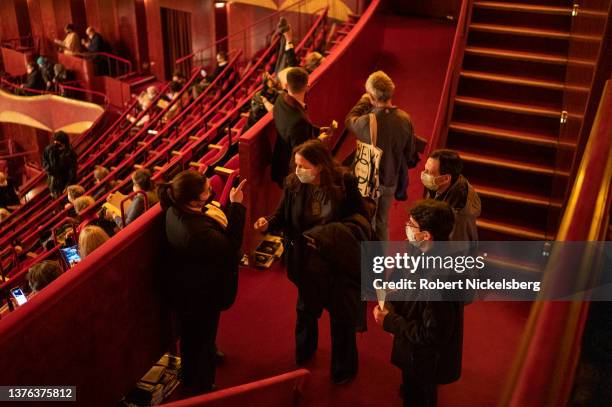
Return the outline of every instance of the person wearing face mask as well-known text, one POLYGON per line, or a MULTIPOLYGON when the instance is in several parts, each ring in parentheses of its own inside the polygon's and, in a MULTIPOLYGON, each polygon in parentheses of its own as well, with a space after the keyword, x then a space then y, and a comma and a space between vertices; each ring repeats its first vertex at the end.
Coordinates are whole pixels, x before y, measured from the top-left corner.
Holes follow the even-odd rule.
POLYGON ((370 122, 372 112, 376 121, 376 146, 382 150, 379 172, 379 190, 378 205, 375 220, 375 229, 379 240, 384 241, 388 240, 388 215, 398 184, 403 183, 400 179, 400 174, 405 178, 407 169, 414 159, 416 148, 416 141, 411 120, 407 113, 393 104, 392 99, 395 89, 395 85, 389 76, 382 71, 378 71, 371 74, 368 78, 365 85, 366 92, 348 114, 345 123, 348 130, 355 134, 356 138, 365 143, 371 143, 370 122))
MULTIPOLYGON (((147 203, 149 208, 158 202, 158 198, 155 192, 155 186, 153 181, 151 178, 151 172, 147 169, 139 169, 132 174, 133 192, 144 192, 147 197, 147 203)), ((136 194, 127 208, 125 215, 125 226, 130 224, 145 212, 145 197, 141 194, 136 194)), ((112 217, 112 219, 120 229, 123 226, 121 217, 117 216, 113 216, 111 212, 107 211, 106 214, 112 217)))
POLYGON ((455 211, 455 219, 454 228, 451 234, 450 240, 457 241, 469 241, 474 242, 478 240, 478 235, 476 221, 481 212, 481 201, 476 191, 468 181, 461 173, 463 168, 460 156, 453 150, 440 149, 433 152, 427 160, 424 169, 421 174, 421 180, 425 188, 425 198, 446 202, 455 211))
POLYGON ((221 311, 229 309, 235 299, 238 282, 238 271, 246 208, 242 205, 245 180, 231 190, 229 196, 230 204, 225 212, 212 204, 213 195, 209 180, 197 171, 187 170, 176 175, 171 182, 158 185, 158 193, 161 206, 165 213, 165 233, 168 247, 169 295, 177 314, 180 328, 183 383, 189 393, 197 394, 214 390, 216 350, 215 341, 221 311))
MULTIPOLYGON (((413 407, 435 407, 437 403, 437 385, 457 381, 461 375, 464 303, 460 301, 432 301, 430 297, 418 297, 402 298, 401 290, 389 295, 384 307, 375 306, 373 312, 376 323, 393 335, 393 345, 390 362, 402 370, 402 381, 401 392, 404 399, 403 405, 413 407)), ((454 222, 454 213, 447 203, 433 200, 422 200, 415 203, 410 210, 410 217, 406 227, 406 235, 411 245, 429 256, 439 255, 443 249, 437 242, 448 241, 454 222)))
MULTIPOLYGON (((270 231, 283 231, 285 252, 284 259, 289 279, 298 287, 296 330, 296 364, 303 365, 313 358, 317 348, 318 336, 317 321, 321 314, 322 295, 308 268, 310 259, 307 246, 313 241, 305 238, 304 233, 318 226, 325 225, 344 220, 356 214, 367 216, 354 176, 335 162, 327 148, 319 140, 310 140, 296 147, 293 154, 292 173, 287 177, 282 199, 273 215, 260 218, 254 224, 255 230, 263 232, 270 231)), ((332 337, 332 380, 337 383, 343 383, 355 376, 357 368, 357 352, 355 340, 355 324, 346 323, 347 318, 331 313, 330 318, 332 337)), ((319 233, 314 233, 313 239, 319 242, 324 240, 319 233)), ((349 254, 337 252, 338 257, 349 254)), ((344 294, 333 292, 339 296, 344 294)))
POLYGON ((320 128, 314 126, 311 122, 306 109, 305 99, 308 86, 308 73, 302 68, 294 67, 287 70, 286 92, 281 92, 276 99, 273 109, 273 117, 278 136, 277 135, 272 158, 271 179, 283 189, 283 183, 289 171, 289 163, 291 159, 291 153, 295 147, 309 140, 318 138, 322 140, 327 139, 327 134, 321 132, 320 128))

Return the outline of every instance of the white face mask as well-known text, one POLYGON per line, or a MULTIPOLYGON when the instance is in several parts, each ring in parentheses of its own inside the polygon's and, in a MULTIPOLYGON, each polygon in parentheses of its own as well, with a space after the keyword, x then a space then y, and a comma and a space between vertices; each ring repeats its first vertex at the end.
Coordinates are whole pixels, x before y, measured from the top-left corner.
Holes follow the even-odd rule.
POLYGON ((421 180, 424 186, 428 189, 434 191, 438 190, 439 186, 435 183, 436 177, 423 171, 421 173, 421 180))
POLYGON ((416 238, 413 228, 410 226, 406 225, 405 232, 406 230, 406 236, 408 240, 412 245, 416 247, 420 247, 423 241, 417 241, 416 238))
POLYGON ((305 184, 311 183, 315 180, 316 176, 313 174, 313 170, 309 169, 301 168, 296 168, 296 175, 302 184, 303 183, 307 183, 305 184))

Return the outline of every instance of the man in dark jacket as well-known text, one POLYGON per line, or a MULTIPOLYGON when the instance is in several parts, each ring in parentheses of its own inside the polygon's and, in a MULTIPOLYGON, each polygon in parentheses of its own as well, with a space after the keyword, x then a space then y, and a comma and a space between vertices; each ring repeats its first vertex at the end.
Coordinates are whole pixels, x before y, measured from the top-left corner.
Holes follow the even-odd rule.
POLYGON ((287 92, 282 92, 277 98, 273 110, 273 115, 276 129, 278 134, 274 148, 272 160, 272 180, 282 188, 284 180, 288 173, 291 154, 294 148, 308 140, 319 137, 322 141, 328 136, 324 133, 319 135, 320 129, 312 124, 306 110, 305 97, 308 85, 308 73, 302 68, 291 68, 287 74, 287 92))
MULTIPOLYGON (((45 90, 46 86, 41 73, 37 66, 34 62, 28 62, 26 68, 27 75, 26 80, 21 86, 22 89, 26 89, 41 91, 45 90)), ((30 93, 25 93, 35 95, 38 93, 30 93)))
POLYGON ((425 198, 433 199, 446 202, 453 210, 455 214, 455 222, 453 231, 449 240, 458 241, 477 241, 478 237, 476 221, 481 211, 481 201, 476 191, 468 181, 461 173, 463 168, 460 156, 455 151, 442 149, 433 152, 427 160, 425 167, 421 175, 421 180, 425 188, 425 198))
POLYGON ((370 112, 375 114, 377 125, 377 139, 376 144, 383 152, 381 159, 379 173, 380 193, 375 221, 375 228, 378 239, 382 241, 388 240, 388 213, 397 187, 400 171, 412 160, 416 148, 414 132, 411 120, 407 113, 393 105, 392 100, 395 86, 392 80, 383 71, 377 71, 370 75, 365 84, 366 92, 346 117, 346 128, 356 135, 357 139, 366 143, 372 143, 370 131, 370 112))
POLYGON ((101 55, 97 55, 98 53, 109 52, 110 48, 100 33, 96 32, 94 28, 90 26, 86 30, 87 39, 83 39, 82 42, 83 46, 87 49, 87 52, 92 54, 93 62, 95 66, 96 75, 100 76, 109 74, 109 65, 106 57, 101 55))
MULTIPOLYGON (((391 362, 402 370, 404 406, 417 407, 435 407, 437 402, 437 385, 450 383, 459 379, 461 372, 463 333, 463 301, 433 301, 429 298, 420 301, 412 296, 411 301, 394 301, 382 310, 377 305, 374 309, 374 317, 377 323, 394 336, 391 362)), ((434 255, 440 248, 436 246, 436 242, 447 241, 454 223, 454 216, 451 208, 445 203, 432 200, 425 200, 416 203, 410 211, 410 219, 407 225, 407 235, 410 243, 428 255, 434 255)), ((401 300, 401 295, 394 297, 401 300)))
POLYGON ((64 189, 69 185, 77 183, 76 174, 77 176, 77 156, 74 150, 71 148, 68 135, 64 131, 60 131, 54 134, 52 143, 45 148, 43 152, 42 162, 42 166, 48 177, 48 184, 52 197, 56 198, 63 193, 64 189))

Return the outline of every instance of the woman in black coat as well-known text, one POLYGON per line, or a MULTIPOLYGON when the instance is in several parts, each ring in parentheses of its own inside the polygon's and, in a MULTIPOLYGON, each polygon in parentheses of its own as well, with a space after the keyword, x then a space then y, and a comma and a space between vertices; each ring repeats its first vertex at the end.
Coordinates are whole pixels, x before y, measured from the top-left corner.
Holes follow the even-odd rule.
MULTIPOLYGON (((284 232, 285 259, 289 278, 298 288, 296 332, 296 363, 301 366, 312 358, 317 348, 318 336, 318 319, 321 314, 320 300, 317 296, 316 284, 312 284, 312 273, 305 267, 311 259, 308 255, 308 240, 303 234, 314 227, 345 219, 356 213, 365 214, 356 179, 336 163, 325 146, 319 140, 310 140, 295 148, 292 163, 292 173, 287 177, 282 199, 275 213, 267 218, 259 218, 253 227, 260 231, 275 230, 284 232)), ((343 315, 330 315, 332 340, 335 344, 334 349, 346 349, 339 358, 337 354, 332 356, 332 380, 337 383, 347 382, 357 373, 357 351, 354 324, 347 324, 343 315)))
POLYGON ((170 296, 176 307, 180 326, 183 384, 195 394, 214 390, 216 349, 215 340, 221 311, 229 308, 234 301, 237 289, 239 264, 246 208, 242 205, 244 180, 229 193, 230 204, 225 213, 211 202, 213 197, 208 178, 195 171, 184 171, 175 176, 170 183, 159 185, 158 192, 161 205, 165 212, 165 226, 170 255, 170 296))

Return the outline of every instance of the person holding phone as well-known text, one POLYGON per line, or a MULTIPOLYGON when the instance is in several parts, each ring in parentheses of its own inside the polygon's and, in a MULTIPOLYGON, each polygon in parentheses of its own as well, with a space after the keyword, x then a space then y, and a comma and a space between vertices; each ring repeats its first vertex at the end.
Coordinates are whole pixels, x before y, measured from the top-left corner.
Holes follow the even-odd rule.
POLYGON ((37 293, 47 286, 62 274, 62 269, 60 265, 57 261, 50 260, 46 260, 32 266, 28 271, 26 278, 32 293, 37 293))
MULTIPOLYGON (((324 238, 318 233, 318 239, 308 240, 303 234, 315 227, 341 221, 357 214, 367 215, 357 185, 357 181, 353 175, 334 160, 329 151, 321 141, 311 140, 296 147, 293 152, 292 171, 286 180, 282 199, 273 215, 260 218, 254 223, 254 229, 261 232, 272 231, 284 231, 285 262, 288 278, 298 287, 296 330, 296 364, 303 365, 313 358, 318 344, 318 319, 321 314, 320 304, 322 300, 318 282, 312 281, 308 263, 311 259, 308 244, 312 245, 314 240, 320 242, 324 238)), ((347 322, 346 315, 332 314, 330 318, 333 344, 331 374, 333 382, 340 384, 346 382, 355 376, 357 369, 356 326, 347 322)), ((347 253, 337 253, 342 257, 347 253)), ((334 291, 334 295, 343 295, 334 291)))
POLYGON ((177 312, 180 328, 183 381, 188 393, 198 394, 214 390, 216 350, 215 340, 221 311, 229 309, 235 300, 238 282, 238 268, 240 259, 246 208, 242 205, 245 180, 231 190, 229 196, 230 204, 225 211, 213 204, 214 194, 208 179, 197 171, 189 170, 177 174, 171 182, 158 185, 158 193, 161 206, 165 213, 165 232, 169 249, 169 294, 177 312))

